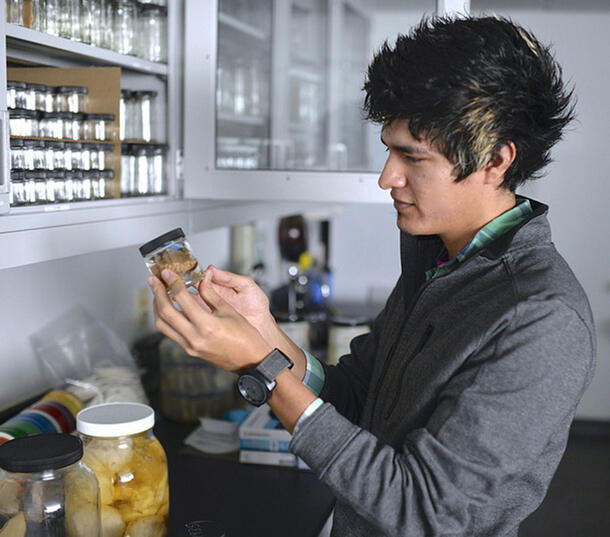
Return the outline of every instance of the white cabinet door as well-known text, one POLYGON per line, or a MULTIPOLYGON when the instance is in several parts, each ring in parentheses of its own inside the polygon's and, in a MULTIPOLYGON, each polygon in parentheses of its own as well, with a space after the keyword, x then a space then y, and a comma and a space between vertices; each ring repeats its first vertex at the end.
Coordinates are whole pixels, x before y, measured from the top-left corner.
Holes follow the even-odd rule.
POLYGON ((371 52, 367 3, 348 0, 186 0, 185 21, 185 99, 184 144, 185 198, 359 202, 385 202, 389 198, 376 186, 380 168, 369 159, 369 128, 360 118, 364 74, 371 52), (215 21, 210 27, 205 21, 215 21))

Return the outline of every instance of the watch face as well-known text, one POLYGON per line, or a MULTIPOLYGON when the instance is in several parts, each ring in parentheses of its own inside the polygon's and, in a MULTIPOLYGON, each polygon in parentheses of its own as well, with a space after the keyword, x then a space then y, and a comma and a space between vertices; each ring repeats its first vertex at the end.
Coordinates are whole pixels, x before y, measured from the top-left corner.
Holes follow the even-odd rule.
POLYGON ((268 397, 268 393, 266 388, 260 380, 251 375, 245 374, 238 378, 238 387, 242 395, 247 401, 256 406, 260 406, 266 402, 268 397))

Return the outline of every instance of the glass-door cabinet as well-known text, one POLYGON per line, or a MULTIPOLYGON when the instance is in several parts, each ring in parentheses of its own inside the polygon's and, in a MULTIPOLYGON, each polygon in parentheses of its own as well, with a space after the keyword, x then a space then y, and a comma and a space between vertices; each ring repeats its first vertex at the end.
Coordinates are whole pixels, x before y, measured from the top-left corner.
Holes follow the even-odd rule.
POLYGON ((380 168, 370 160, 371 129, 377 128, 362 120, 362 86, 371 52, 370 31, 371 21, 366 2, 354 0, 187 0, 185 15, 185 97, 184 148, 185 196, 193 198, 228 199, 268 199, 330 201, 386 201, 387 197, 376 187, 380 168), (209 26, 210 32, 202 31, 204 21, 217 21, 209 26))

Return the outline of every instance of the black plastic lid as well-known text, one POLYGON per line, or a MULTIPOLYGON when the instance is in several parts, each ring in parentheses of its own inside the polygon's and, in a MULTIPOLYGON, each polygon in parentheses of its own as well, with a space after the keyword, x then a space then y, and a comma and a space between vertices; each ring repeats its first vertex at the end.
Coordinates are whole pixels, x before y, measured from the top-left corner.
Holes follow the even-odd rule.
POLYGON ((168 242, 186 237, 182 229, 183 228, 177 228, 157 237, 141 246, 139 250, 142 256, 146 256, 150 253, 159 248, 168 242))
POLYGON ((56 117, 61 119, 72 120, 75 114, 71 112, 56 112, 57 116, 56 117))
POLYGON ((83 172, 80 170, 71 170, 73 171, 69 171, 65 174, 68 176, 69 174, 73 180, 74 179, 78 180, 83 179, 83 172))
POLYGON ((17 118, 21 117, 30 118, 37 118, 38 116, 38 112, 33 110, 15 108, 17 109, 10 109, 9 112, 9 117, 12 118, 17 118))
POLYGON ((146 96, 151 97, 153 98, 157 96, 158 92, 157 91, 149 90, 142 90, 138 91, 134 91, 133 94, 137 97, 142 97, 146 96))
POLYGON ((29 473, 65 467, 77 462, 82 458, 83 452, 82 441, 76 436, 65 434, 60 434, 44 433, 46 434, 34 435, 15 439, 0 445, 0 467, 6 471, 11 472, 29 473))
POLYGON ((9 80, 7 82, 7 87, 10 88, 14 88, 25 89, 26 87, 26 83, 21 81, 17 81, 9 80))
POLYGON ((138 4, 139 8, 143 11, 159 11, 163 13, 163 14, 167 14, 167 7, 165 6, 160 5, 151 3, 142 3, 138 2, 138 4))
POLYGON ((65 143, 61 141, 48 141, 47 143, 49 147, 51 147, 54 149, 65 149, 65 143))
POLYGON ((98 149, 98 145, 97 143, 85 142, 86 143, 82 143, 83 150, 84 149, 86 149, 91 151, 93 150, 97 151, 98 149))
POLYGON ((11 138, 10 141, 10 147, 23 147, 24 143, 24 140, 19 138, 11 138))
POLYGON ((88 88, 83 86, 61 86, 56 88, 56 92, 59 93, 74 93, 87 94, 88 92, 88 88))
POLYGON ((44 141, 42 140, 37 140, 27 139, 23 141, 24 148, 25 147, 33 147, 35 148, 40 147, 44 147, 44 141))
POLYGON ((78 142, 71 142, 69 143, 71 151, 72 150, 81 150, 83 145, 82 143, 78 142))
POLYGON ((44 91, 44 92, 48 91, 49 87, 47 85, 36 83, 27 83, 26 85, 27 89, 33 90, 36 91, 44 91))
POLYGON ((121 92, 121 96, 124 98, 131 98, 133 95, 133 90, 126 89, 122 89, 121 92))
POLYGON ((11 169, 11 181, 21 180, 22 182, 25 178, 25 172, 22 170, 13 169, 12 171, 11 169))
POLYGON ((64 179, 66 176, 66 170, 62 169, 54 169, 56 170, 51 170, 47 171, 47 175, 49 178, 58 179, 64 179))
POLYGON ((50 112, 46 112, 45 111, 41 112, 41 118, 54 119, 59 119, 64 117, 60 114, 64 114, 61 112, 54 111, 50 112))
POLYGON ((115 115, 113 114, 94 113, 92 114, 86 114, 86 115, 85 119, 90 120, 97 120, 114 121, 115 119, 115 115))
POLYGON ((114 177, 114 171, 112 170, 103 170, 101 171, 100 172, 100 177, 104 178, 105 179, 113 179, 114 177))
POLYGON ((47 175, 46 176, 46 171, 38 170, 26 170, 25 173, 25 178, 28 179, 38 180, 42 180, 46 179, 47 175))

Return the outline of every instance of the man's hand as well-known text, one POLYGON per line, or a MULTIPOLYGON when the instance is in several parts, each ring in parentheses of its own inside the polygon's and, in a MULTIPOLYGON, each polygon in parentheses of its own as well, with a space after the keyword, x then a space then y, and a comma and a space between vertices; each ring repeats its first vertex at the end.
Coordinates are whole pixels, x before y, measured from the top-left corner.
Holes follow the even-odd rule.
POLYGON ((155 325, 158 330, 184 348, 189 355, 203 359, 223 369, 234 372, 247 368, 261 361, 273 349, 253 325, 216 291, 211 281, 212 271, 207 271, 204 279, 199 285, 199 295, 194 295, 187 290, 179 276, 166 269, 161 274, 174 300, 180 307, 182 312, 176 308, 162 282, 154 276, 150 276, 147 281, 151 287, 154 295, 153 305, 155 317, 155 325))
MULTIPOLYGON (((210 265, 206 270, 206 274, 210 273, 212 286, 216 292, 238 312, 248 320, 261 334, 266 339, 271 337, 276 328, 276 324, 270 312, 268 298, 252 278, 232 273, 210 265)), ((199 285, 204 285, 204 279, 199 285)))

